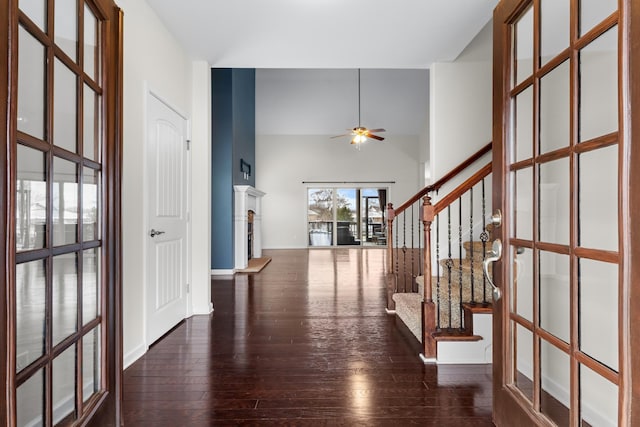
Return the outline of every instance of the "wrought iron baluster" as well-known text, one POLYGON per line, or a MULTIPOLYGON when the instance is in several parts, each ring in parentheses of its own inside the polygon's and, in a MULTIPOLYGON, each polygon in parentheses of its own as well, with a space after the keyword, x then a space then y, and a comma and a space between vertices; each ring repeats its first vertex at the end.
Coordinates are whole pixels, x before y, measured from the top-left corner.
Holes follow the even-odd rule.
POLYGON ((440 213, 436 217, 436 261, 435 265, 436 271, 436 290, 437 312, 437 321, 436 326, 439 331, 441 328, 441 311, 440 288, 440 250, 440 245, 439 241, 440 237, 440 213))
POLYGON ((411 284, 412 292, 417 292, 417 285, 415 282, 415 277, 416 277, 414 269, 414 252, 415 248, 414 243, 414 227, 415 215, 414 211, 415 203, 411 207, 411 233, 410 231, 411 237, 411 284))
POLYGON ((447 269, 448 275, 448 303, 449 307, 448 316, 448 328, 451 329, 452 325, 452 307, 453 309, 452 300, 452 288, 451 290, 452 282, 452 276, 451 278, 453 264, 452 255, 452 250, 451 227, 451 205, 447 206, 448 218, 448 258, 446 262, 447 269))
POLYGON ((395 232, 395 246, 393 249, 395 254, 394 258, 395 262, 396 284, 396 292, 398 292, 398 288, 399 264, 399 228, 398 226, 400 221, 399 217, 395 217, 394 220, 395 224, 394 228, 395 232))
POLYGON ((470 229, 469 233, 470 263, 470 269, 471 291, 471 304, 475 303, 475 292, 474 269, 474 253, 473 230, 473 207, 474 209, 473 200, 473 187, 469 189, 470 199, 470 229))
POLYGON ((462 309, 463 291, 463 270, 462 247, 462 196, 458 199, 459 209, 459 227, 459 231, 458 235, 459 239, 458 246, 459 244, 459 276, 458 280, 459 284, 459 303, 460 325, 460 329, 463 329, 463 313, 462 309))
POLYGON ((406 255, 407 250, 406 241, 406 211, 407 210, 403 211, 403 244, 402 248, 403 258, 403 286, 404 292, 407 292, 407 278, 406 255))
MULTIPOLYGON (((486 255, 486 245, 489 238, 486 228, 486 204, 485 183, 485 179, 482 179, 482 232, 480 236, 480 240, 482 241, 482 257, 484 262, 486 255)), ((483 304, 487 304, 486 285, 486 278, 483 273, 483 304)))

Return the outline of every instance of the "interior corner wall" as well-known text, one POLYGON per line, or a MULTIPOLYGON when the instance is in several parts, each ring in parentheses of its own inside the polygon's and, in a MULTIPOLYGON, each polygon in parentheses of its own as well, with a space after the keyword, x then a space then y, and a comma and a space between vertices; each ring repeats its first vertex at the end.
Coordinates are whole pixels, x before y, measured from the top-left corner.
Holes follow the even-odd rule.
POLYGON ((492 40, 490 31, 492 26, 491 21, 475 38, 456 61, 447 63, 436 63, 432 65, 430 75, 430 150, 429 161, 431 169, 430 174, 434 182, 492 140, 492 85, 493 81, 492 66, 492 40))
POLYGON ((234 270, 234 185, 255 185, 255 69, 211 69, 212 95, 212 165, 211 230, 211 269, 225 272, 234 270), (241 158, 247 165, 245 171, 251 171, 245 175, 241 169, 241 158))
POLYGON ((191 61, 185 51, 166 28, 145 0, 116 0, 124 12, 124 78, 123 97, 124 119, 123 128, 122 203, 123 293, 123 341, 124 367, 128 366, 145 352, 148 344, 145 340, 145 312, 142 308, 145 304, 145 247, 147 223, 144 185, 146 116, 145 109, 145 91, 147 87, 188 117, 191 115, 191 61))

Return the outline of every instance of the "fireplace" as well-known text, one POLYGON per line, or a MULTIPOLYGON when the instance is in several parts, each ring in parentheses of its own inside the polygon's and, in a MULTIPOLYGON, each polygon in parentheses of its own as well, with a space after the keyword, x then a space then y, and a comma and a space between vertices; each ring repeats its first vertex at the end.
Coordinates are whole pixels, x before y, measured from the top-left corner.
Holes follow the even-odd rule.
POLYGON ((251 186, 239 185, 234 187, 234 243, 235 247, 234 254, 234 266, 235 270, 241 270, 247 268, 249 258, 260 258, 262 254, 261 237, 261 199, 266 194, 251 186))
POLYGON ((255 211, 249 210, 247 214, 248 220, 247 238, 248 248, 248 260, 254 258, 253 237, 253 233, 254 219, 255 211))

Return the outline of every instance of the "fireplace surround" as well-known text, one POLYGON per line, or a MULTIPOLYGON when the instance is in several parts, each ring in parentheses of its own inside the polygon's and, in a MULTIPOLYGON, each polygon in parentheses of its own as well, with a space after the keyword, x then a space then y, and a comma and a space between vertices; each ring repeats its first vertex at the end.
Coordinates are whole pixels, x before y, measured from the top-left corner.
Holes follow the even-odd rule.
POLYGON ((235 271, 247 268, 249 256, 249 211, 253 211, 252 242, 253 245, 252 252, 252 258, 260 258, 262 254, 261 233, 261 218, 262 218, 261 205, 262 197, 266 194, 251 186, 243 185, 235 185, 234 190, 234 266, 235 271))

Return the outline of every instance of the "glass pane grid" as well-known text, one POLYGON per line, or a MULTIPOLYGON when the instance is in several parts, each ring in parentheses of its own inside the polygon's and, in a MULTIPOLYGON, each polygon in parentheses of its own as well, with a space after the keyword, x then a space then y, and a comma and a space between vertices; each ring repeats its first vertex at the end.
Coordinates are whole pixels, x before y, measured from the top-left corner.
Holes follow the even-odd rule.
POLYGON ((102 354, 99 317, 101 282, 101 164, 103 115, 101 23, 87 3, 76 0, 18 0, 18 6, 27 18, 18 25, 18 56, 17 127, 18 131, 17 156, 15 251, 19 252, 15 286, 16 330, 16 373, 33 370, 35 362, 44 366, 28 378, 22 375, 16 391, 17 407, 17 426, 66 425, 74 423, 85 410, 78 407, 78 402, 86 402, 101 389, 102 354), (78 326, 99 324, 81 338, 78 326), (47 54, 57 47, 52 65, 47 63, 47 54), (79 351, 84 353, 83 364, 79 365, 79 351))
POLYGON ((510 235, 513 239, 509 252, 514 264, 509 286, 516 298, 511 301, 511 346, 514 375, 513 383, 537 409, 556 425, 616 426, 618 418, 618 387, 608 379, 615 378, 618 367, 619 265, 611 260, 611 252, 618 252, 618 207, 619 151, 612 137, 618 130, 619 117, 618 44, 619 37, 617 24, 597 36, 592 30, 615 12, 618 2, 614 0, 538 0, 539 8, 524 10, 513 26, 512 91, 509 151, 511 204, 510 235), (527 249, 516 248, 518 244, 532 245, 536 268, 531 272, 535 290, 530 300, 522 301, 523 291, 526 269, 517 264, 525 261, 527 249), (579 55, 567 54, 571 36, 577 29, 581 36, 589 31, 590 44, 578 39, 579 55), (539 343, 539 367, 532 365, 532 375, 526 375, 526 361, 534 347, 531 343, 539 343), (535 318, 538 329, 533 334, 525 308, 530 304, 538 308, 535 318), (526 38, 535 31, 533 22, 540 24, 539 51, 526 38), (580 403, 573 413, 580 418, 570 419, 571 395, 579 397, 580 403), (571 363, 581 362, 577 381, 570 379, 571 363), (527 157, 528 146, 522 141, 535 136, 535 153, 527 157), (536 91, 531 102, 526 99, 525 80, 536 91), (610 261, 605 262, 568 255, 575 250, 581 255, 610 261), (578 338, 578 349, 572 347, 572 338, 578 338), (562 340, 570 350, 559 348, 562 340), (572 13, 578 13, 578 19, 570 19, 572 13), (575 330, 570 320, 577 319, 575 330), (527 115, 524 107, 532 104, 527 115), (535 123, 530 131, 526 123, 535 123))

